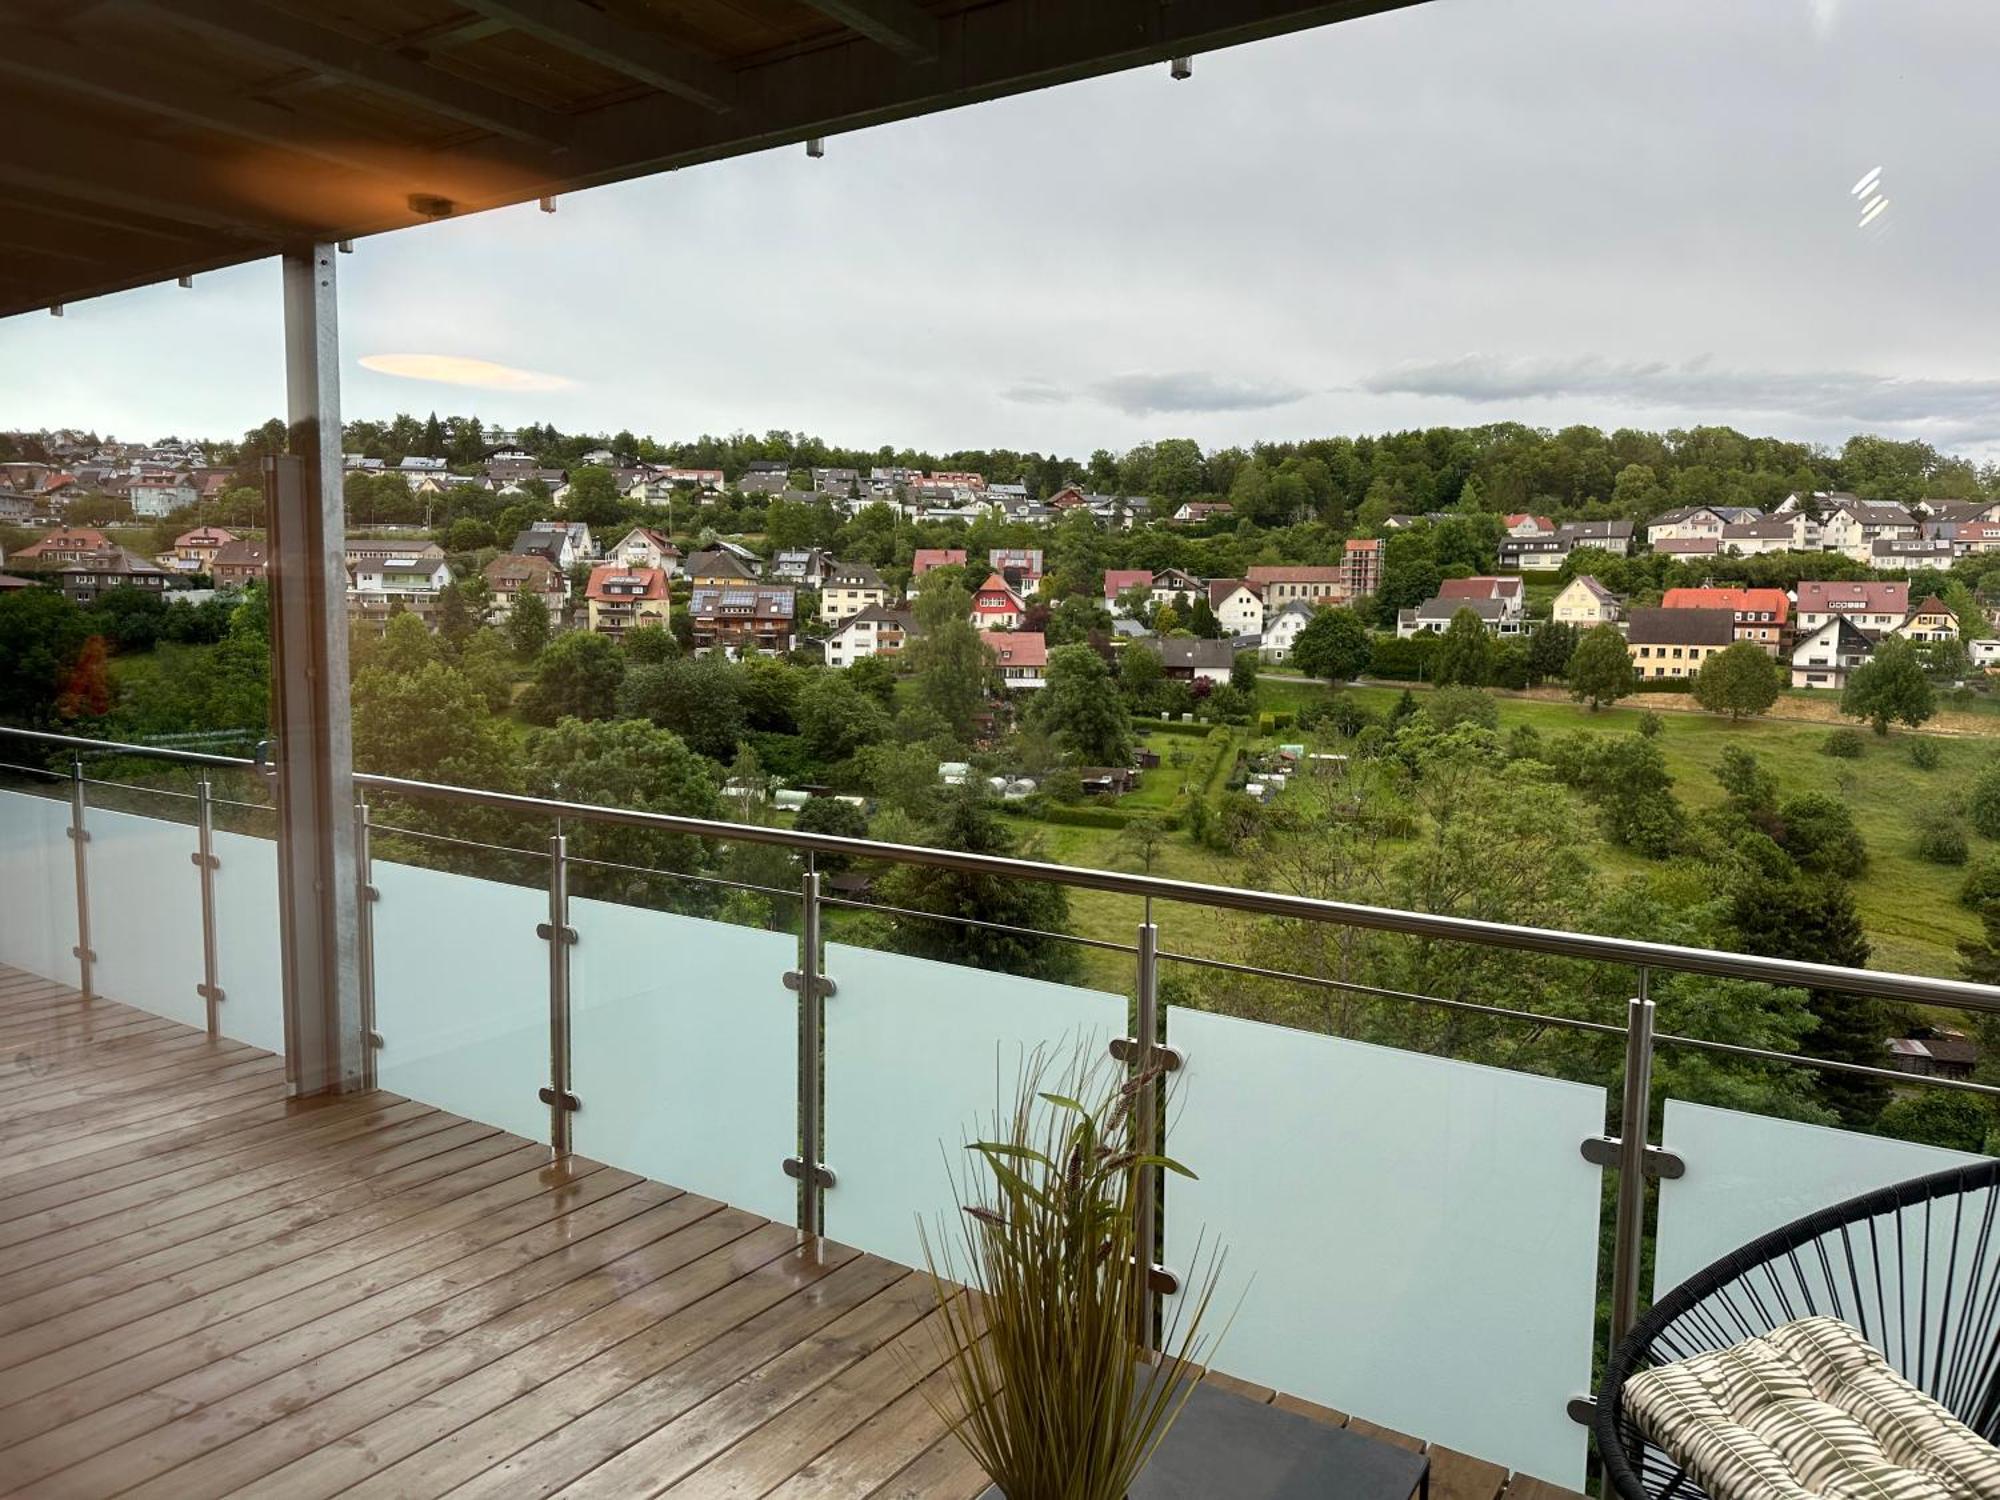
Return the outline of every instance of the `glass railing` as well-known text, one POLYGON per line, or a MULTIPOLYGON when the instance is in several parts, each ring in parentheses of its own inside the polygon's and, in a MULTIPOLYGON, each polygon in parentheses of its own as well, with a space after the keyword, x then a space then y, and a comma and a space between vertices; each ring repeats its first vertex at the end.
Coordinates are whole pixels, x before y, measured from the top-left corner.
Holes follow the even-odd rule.
MULTIPOLYGON (((1596 1363, 1649 1295, 1804 1212, 1964 1157, 1884 1135, 1835 1128, 1804 1086, 1755 1092, 1748 1082, 1827 1069, 1903 1091, 2000 1092, 1962 1079, 1915 1078, 1716 1034, 1717 996, 1833 989, 1967 1013, 2000 1011, 2000 992, 1982 987, 806 834, 361 777, 357 823, 367 1050, 380 1088, 817 1232, 901 1263, 923 1262, 918 1227, 949 1220, 967 1140, 984 1134, 1031 1053, 1082 1046, 1164 1066, 1162 1146, 1200 1175, 1153 1188, 1162 1315, 1214 1246, 1227 1248, 1219 1305, 1231 1319, 1215 1363, 1232 1373, 1573 1489, 1585 1483, 1587 1398, 1596 1363), (1017 926, 878 878, 912 866, 938 880, 1057 884, 1129 922, 1130 942, 1017 926), (1407 989, 1350 979, 1338 942, 1401 945, 1407 989)), ((265 781, 241 762, 135 761, 81 746, 67 769, 39 742, 22 746, 0 791, 0 963, 266 1048, 283 1044, 274 847, 265 781)))

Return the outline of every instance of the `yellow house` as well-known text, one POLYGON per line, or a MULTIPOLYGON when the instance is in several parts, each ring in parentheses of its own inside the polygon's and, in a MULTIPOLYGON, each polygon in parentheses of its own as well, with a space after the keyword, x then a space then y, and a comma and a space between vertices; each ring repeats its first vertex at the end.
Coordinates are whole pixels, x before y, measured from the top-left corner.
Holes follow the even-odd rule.
POLYGON ((1735 615, 1731 609, 1638 608, 1631 611, 1627 632, 1628 652, 1639 679, 1694 678, 1708 658, 1728 648, 1735 641, 1735 615))
POLYGON ((871 607, 892 607, 889 588, 873 567, 865 564, 841 564, 836 567, 822 588, 820 596, 820 620, 827 625, 837 624, 871 607))
POLYGON ((1957 639, 1959 634, 1958 624, 1955 616, 1937 596, 1933 595, 1923 599, 1893 631, 1914 641, 1925 642, 1957 639))
POLYGON ((1567 624, 1583 629, 1617 621, 1623 613, 1622 601, 1590 575, 1578 575, 1555 596, 1552 608, 1552 618, 1556 623, 1567 624))

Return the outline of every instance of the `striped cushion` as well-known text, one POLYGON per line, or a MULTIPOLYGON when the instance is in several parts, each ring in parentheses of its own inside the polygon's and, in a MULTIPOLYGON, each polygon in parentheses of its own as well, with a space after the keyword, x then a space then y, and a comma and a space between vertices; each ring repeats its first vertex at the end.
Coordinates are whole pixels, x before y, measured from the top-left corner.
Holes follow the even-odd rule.
POLYGON ((1718 1500, 1991 1500, 2000 1495, 2000 1452, 1896 1373, 1856 1330, 1835 1318, 1817 1317, 1790 1323, 1731 1348, 1656 1367, 1627 1380, 1622 1400, 1640 1429, 1718 1500))

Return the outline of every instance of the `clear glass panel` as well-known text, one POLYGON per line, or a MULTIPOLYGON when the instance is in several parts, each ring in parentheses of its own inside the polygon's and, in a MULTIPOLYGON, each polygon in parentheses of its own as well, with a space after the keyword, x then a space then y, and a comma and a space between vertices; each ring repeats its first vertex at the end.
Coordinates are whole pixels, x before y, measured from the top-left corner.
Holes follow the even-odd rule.
POLYGON ((0 792, 0 919, 0 963, 74 987, 79 981, 78 963, 72 953, 77 938, 74 865, 66 833, 70 819, 68 800, 18 792, 0 792))
POLYGON ((191 858, 199 843, 196 828, 183 823, 91 807, 86 814, 93 948, 96 954, 93 988, 104 996, 197 1028, 206 1028, 206 1003, 196 988, 203 982, 201 876, 191 858))
POLYGON ((917 1222, 933 1225, 954 1212, 951 1176, 961 1170, 962 1144, 989 1125, 1003 1088, 1010 1095, 1027 1052, 1047 1044, 1062 1058, 1079 1041, 1099 1050, 1124 1030, 1127 1002, 1123 996, 839 944, 828 944, 826 967, 839 989, 827 1003, 825 1058, 826 1151, 839 1184, 825 1195, 828 1236, 905 1264, 923 1264, 917 1222))
POLYGON ((213 882, 216 911, 218 984, 225 996, 218 1013, 222 1035, 280 1054, 284 1051, 283 982, 276 843, 273 839, 216 830, 211 839, 218 865, 213 882))
POLYGON ((1719 1258, 1800 1217, 1868 1191, 1981 1158, 1945 1149, 1669 1099, 1664 1108, 1663 1145, 1686 1162, 1686 1175, 1660 1183, 1654 1275, 1655 1296, 1677 1285, 1719 1258))
POLYGON ((796 1218, 797 1189, 782 1163, 797 1152, 797 1003, 782 977, 796 966, 797 939, 789 935, 603 901, 572 898, 569 912, 580 939, 572 953, 572 1080, 583 1107, 575 1119, 573 1145, 578 1153, 789 1223, 796 1218))
POLYGON ((1580 1142, 1604 1130, 1604 1089, 1171 1007, 1168 1036, 1187 1055, 1169 1128, 1168 1150, 1200 1179, 1169 1178, 1165 1207, 1167 1262, 1188 1276, 1200 1245, 1220 1244, 1228 1252, 1215 1329, 1237 1308, 1215 1366, 1574 1489, 1584 1481, 1585 1430, 1566 1416, 1566 1401, 1590 1388, 1603 1173, 1580 1157, 1580 1142))
POLYGON ((380 896, 374 913, 376 1014, 384 1045, 377 1057, 380 1087, 533 1139, 547 1140, 550 1114, 537 1095, 549 1077, 548 952, 535 928, 548 918, 547 892, 376 860, 372 874, 380 896))

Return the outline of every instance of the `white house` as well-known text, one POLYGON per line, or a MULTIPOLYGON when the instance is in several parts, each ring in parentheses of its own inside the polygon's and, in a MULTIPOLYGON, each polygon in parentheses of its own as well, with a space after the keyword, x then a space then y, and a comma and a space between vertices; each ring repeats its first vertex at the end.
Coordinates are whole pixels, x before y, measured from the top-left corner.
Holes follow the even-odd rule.
POLYGON ((1262 634, 1260 653, 1264 661, 1281 662, 1288 660, 1300 633, 1317 611, 1312 605, 1304 601, 1295 601, 1284 606, 1267 619, 1262 634))
POLYGON ((1837 689, 1845 688, 1849 672, 1871 658, 1874 641, 1845 617, 1833 616, 1809 633, 1802 635, 1793 649, 1791 663, 1791 686, 1837 689))
POLYGON ((1265 630, 1265 610, 1261 593, 1250 586, 1247 581, 1238 579, 1210 580, 1206 590, 1211 610, 1224 633, 1229 636, 1258 635, 1265 630))
POLYGON ((1917 539, 1921 532, 1920 524, 1902 507, 1891 503, 1851 500, 1822 517, 1820 550, 1840 553, 1863 563, 1871 562, 1873 545, 1878 541, 1894 539, 1917 539))
POLYGON ((1578 575, 1557 594, 1553 600, 1551 617, 1555 622, 1585 629, 1617 621, 1623 613, 1623 601, 1603 586, 1592 575, 1578 575))
POLYGON ((144 475, 131 480, 129 496, 135 516, 150 519, 161 519, 184 507, 193 505, 198 497, 194 484, 185 475, 144 475))
POLYGON ((914 629, 913 618, 909 612, 891 610, 878 605, 872 605, 845 619, 825 641, 826 664, 833 668, 845 668, 860 660, 876 656, 893 656, 900 653, 914 629))
POLYGON ((1909 616, 1909 583, 1901 582, 1831 581, 1800 581, 1797 591, 1796 627, 1802 640, 1836 617, 1844 617, 1871 636, 1894 629, 1909 616))
POLYGON ((612 547, 609 557, 627 568, 649 568, 661 571, 670 579, 677 573, 682 554, 677 546, 661 531, 646 527, 633 527, 612 547))

